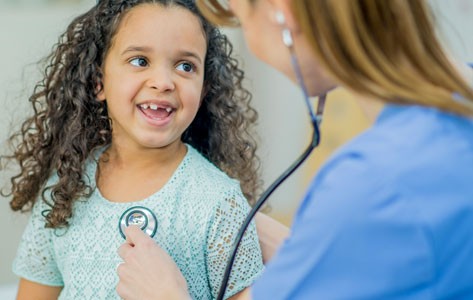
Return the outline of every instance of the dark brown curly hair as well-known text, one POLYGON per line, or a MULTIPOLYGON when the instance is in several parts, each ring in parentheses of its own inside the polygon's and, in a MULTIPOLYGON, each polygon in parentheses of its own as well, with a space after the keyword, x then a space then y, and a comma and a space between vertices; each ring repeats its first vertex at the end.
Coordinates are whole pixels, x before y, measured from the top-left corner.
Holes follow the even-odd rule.
POLYGON ((226 36, 202 17, 198 11, 193 0, 108 0, 100 1, 87 12, 74 19, 46 59, 44 78, 36 85, 30 100, 34 111, 34 115, 23 122, 20 129, 9 138, 13 154, 1 157, 9 161, 17 161, 20 172, 11 178, 11 187, 4 195, 11 196, 10 206, 15 211, 29 211, 39 196, 52 208, 44 212, 47 227, 55 228, 67 226, 72 213, 73 202, 80 197, 88 197, 92 191, 84 177, 84 163, 96 149, 109 145, 112 137, 106 102, 97 101, 97 86, 101 86, 103 62, 121 19, 131 8, 144 3, 155 3, 165 6, 179 5, 188 9, 199 18, 207 39, 207 52, 205 64, 204 86, 205 96, 196 117, 182 137, 183 142, 190 144, 209 160, 231 177, 239 180, 244 194, 252 205, 262 185, 259 176, 260 162, 256 154, 256 143, 253 137, 257 114, 250 105, 251 95, 242 85, 244 73, 238 66, 236 59, 232 58, 232 47, 226 36), (58 181, 47 187, 47 180, 57 172, 58 181), (46 194, 50 197, 51 203, 46 200, 46 194))

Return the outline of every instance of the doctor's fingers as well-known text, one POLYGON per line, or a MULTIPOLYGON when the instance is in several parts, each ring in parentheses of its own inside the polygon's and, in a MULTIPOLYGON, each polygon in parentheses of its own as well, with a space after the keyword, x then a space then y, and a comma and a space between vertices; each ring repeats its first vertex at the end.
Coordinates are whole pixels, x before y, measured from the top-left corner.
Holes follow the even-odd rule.
POLYGON ((119 256, 124 260, 127 258, 129 253, 133 250, 133 246, 127 243, 123 243, 118 249, 117 251, 119 256))
POLYGON ((130 285, 124 277, 122 268, 123 264, 120 264, 117 269, 117 273, 119 274, 119 281, 115 289, 120 298, 124 300, 133 300, 133 298, 136 294, 134 293, 130 287, 133 287, 133 285, 130 285))
POLYGON ((126 238, 126 243, 127 243, 133 246, 136 245, 149 243, 153 241, 151 237, 143 232, 140 228, 139 226, 134 225, 130 225, 124 229, 124 231, 126 238))
POLYGON ((141 297, 141 290, 144 288, 140 285, 143 283, 136 279, 140 277, 139 275, 139 271, 131 265, 124 262, 118 264, 116 271, 119 279, 118 283, 115 289, 120 298, 126 300, 132 300, 147 299, 141 297))

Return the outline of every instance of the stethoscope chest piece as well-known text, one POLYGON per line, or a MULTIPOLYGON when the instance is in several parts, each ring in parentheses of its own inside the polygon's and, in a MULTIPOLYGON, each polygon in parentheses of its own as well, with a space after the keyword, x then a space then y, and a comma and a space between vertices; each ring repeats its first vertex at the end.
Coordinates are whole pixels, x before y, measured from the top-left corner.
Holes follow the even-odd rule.
POLYGON ((151 237, 155 237, 154 236, 157 230, 158 224, 156 217, 153 212, 149 209, 145 207, 139 206, 129 207, 126 211, 124 211, 119 220, 119 231, 122 237, 126 239, 124 232, 125 228, 131 225, 138 226, 143 231, 151 237))

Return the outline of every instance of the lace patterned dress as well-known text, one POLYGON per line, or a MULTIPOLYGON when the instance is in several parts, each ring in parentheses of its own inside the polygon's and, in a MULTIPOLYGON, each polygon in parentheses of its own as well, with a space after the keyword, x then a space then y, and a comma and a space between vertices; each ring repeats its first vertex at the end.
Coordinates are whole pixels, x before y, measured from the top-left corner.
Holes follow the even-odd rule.
MULTIPOLYGON (((64 287, 58 299, 119 299, 115 289, 118 279, 115 269, 121 260, 116 250, 124 241, 118 230, 119 220, 124 211, 133 206, 143 206, 153 211, 157 218, 158 228, 153 240, 171 255, 187 280, 190 293, 193 299, 212 299, 216 298, 234 237, 249 210, 249 206, 240 189, 238 182, 230 178, 209 162, 188 144, 188 152, 172 177, 163 188, 151 196, 143 200, 129 203, 116 203, 106 200, 97 188, 89 198, 76 201, 73 210, 73 216, 67 229, 46 229, 42 212, 50 208, 42 201, 37 201, 21 241, 13 266, 14 273, 28 280, 46 285, 64 287)), ((226 293, 226 299, 250 285, 263 271, 262 257, 254 224, 252 224, 242 241, 226 293)), ((95 178, 96 161, 91 159, 86 168, 87 178, 95 178)), ((58 178, 53 176, 49 184, 58 178)))

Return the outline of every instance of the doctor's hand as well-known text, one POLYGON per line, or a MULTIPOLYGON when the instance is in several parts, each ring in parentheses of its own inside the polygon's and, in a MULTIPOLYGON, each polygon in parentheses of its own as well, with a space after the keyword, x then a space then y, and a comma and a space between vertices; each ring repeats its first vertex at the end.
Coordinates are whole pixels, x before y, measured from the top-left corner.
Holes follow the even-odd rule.
POLYGON ((262 252, 264 265, 268 263, 288 236, 289 236, 290 232, 289 228, 272 218, 262 213, 258 212, 255 217, 256 225, 260 245, 262 252))
POLYGON ((127 300, 150 299, 174 299, 178 300, 183 299, 191 299, 188 290, 187 283, 179 269, 175 263, 169 255, 147 235, 136 226, 130 226, 125 229, 126 242, 119 247, 118 254, 125 261, 117 266, 117 271, 119 278, 119 282, 116 288, 117 293, 121 298, 127 300))

